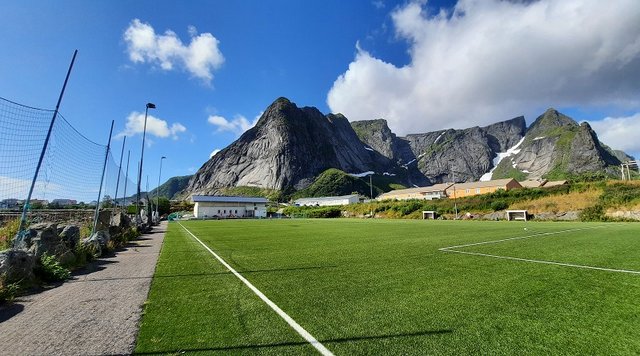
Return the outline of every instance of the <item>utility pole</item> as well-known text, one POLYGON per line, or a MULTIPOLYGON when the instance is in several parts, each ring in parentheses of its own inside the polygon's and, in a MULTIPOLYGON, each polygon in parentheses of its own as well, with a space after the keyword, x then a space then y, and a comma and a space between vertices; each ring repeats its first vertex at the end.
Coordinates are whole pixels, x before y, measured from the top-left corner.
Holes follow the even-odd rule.
POLYGON ((455 215, 455 219, 458 220, 457 198, 456 189, 456 184, 455 171, 452 166, 450 161, 450 165, 449 166, 453 176, 453 187, 454 203, 455 215))

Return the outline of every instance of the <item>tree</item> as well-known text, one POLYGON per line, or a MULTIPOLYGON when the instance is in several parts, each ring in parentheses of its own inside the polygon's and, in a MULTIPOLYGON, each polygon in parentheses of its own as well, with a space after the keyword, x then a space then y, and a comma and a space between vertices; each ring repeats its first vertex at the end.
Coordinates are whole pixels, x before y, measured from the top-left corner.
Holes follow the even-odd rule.
POLYGON ((110 208, 114 207, 113 201, 111 197, 109 195, 105 195, 102 201, 102 205, 101 203, 102 208, 110 208))
POLYGON ((159 197, 158 206, 158 212, 160 216, 171 213, 170 212, 170 200, 165 197, 159 197))

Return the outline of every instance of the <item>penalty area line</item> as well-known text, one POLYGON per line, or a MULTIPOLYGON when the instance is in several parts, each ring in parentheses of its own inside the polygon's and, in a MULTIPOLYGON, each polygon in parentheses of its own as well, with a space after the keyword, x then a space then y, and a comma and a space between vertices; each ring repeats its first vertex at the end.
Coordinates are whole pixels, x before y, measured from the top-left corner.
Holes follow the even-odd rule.
POLYGON ((239 279, 284 320, 301 336, 319 352, 326 356, 333 355, 333 353, 329 350, 285 312, 273 302, 250 282, 245 278, 212 250, 190 231, 179 222, 178 224, 209 252, 226 268, 239 279))
POLYGON ((609 268, 574 264, 552 261, 530 259, 507 256, 495 255, 476 252, 457 250, 461 248, 483 245, 499 243, 536 237, 555 235, 565 233, 606 227, 605 224, 593 227, 571 229, 553 232, 540 233, 524 236, 520 236, 496 240, 460 245, 445 247, 438 249, 439 251, 446 252, 493 258, 525 262, 544 264, 568 267, 621 273, 634 274, 640 275, 640 271, 609 268))
POLYGON ((611 272, 625 273, 632 274, 636 274, 640 275, 640 271, 617 269, 608 268, 573 264, 552 261, 538 260, 528 259, 515 257, 495 255, 473 252, 453 250, 443 250, 441 251, 456 253, 494 258, 525 262, 554 265, 568 267, 596 270, 611 272))

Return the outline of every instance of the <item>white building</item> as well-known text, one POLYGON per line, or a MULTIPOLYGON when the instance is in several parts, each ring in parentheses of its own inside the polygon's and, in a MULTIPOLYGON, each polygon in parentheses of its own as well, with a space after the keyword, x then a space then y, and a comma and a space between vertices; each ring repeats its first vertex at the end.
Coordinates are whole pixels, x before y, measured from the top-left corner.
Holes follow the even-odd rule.
POLYGON ((301 198, 294 201, 294 204, 298 206, 331 206, 346 205, 359 202, 359 196, 356 194, 352 195, 329 197, 301 198))
POLYGON ((210 218, 248 217, 265 218, 267 214, 266 204, 268 203, 268 199, 260 197, 251 197, 209 196, 195 195, 191 197, 194 204, 194 216, 199 219, 210 218))

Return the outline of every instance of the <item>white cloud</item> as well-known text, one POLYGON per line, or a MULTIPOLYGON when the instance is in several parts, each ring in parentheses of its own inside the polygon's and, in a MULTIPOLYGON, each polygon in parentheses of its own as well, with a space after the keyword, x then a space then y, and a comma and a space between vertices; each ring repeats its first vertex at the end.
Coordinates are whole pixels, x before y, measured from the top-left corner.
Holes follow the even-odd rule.
POLYGON ((400 134, 430 131, 451 127, 462 128, 504 120, 523 114, 532 119, 548 107, 612 107, 630 109, 640 108, 640 79, 640 3, 636 0, 601 1, 597 0, 543 0, 531 2, 511 2, 495 0, 460 0, 451 12, 428 13, 424 4, 412 2, 391 12, 396 35, 409 43, 410 63, 401 68, 374 57, 357 45, 357 53, 348 70, 337 78, 327 96, 327 103, 333 112, 341 112, 351 120, 386 118, 393 130, 400 134))
POLYGON ((608 117, 599 121, 589 121, 590 126, 596 131, 600 140, 612 148, 622 150, 633 155, 637 158, 640 158, 640 112, 631 116, 625 117, 608 117))
POLYGON ((213 71, 220 68, 224 62, 224 57, 218 47, 220 42, 210 33, 197 34, 197 30, 193 25, 187 28, 192 41, 187 45, 183 43, 173 31, 168 30, 163 34, 156 34, 154 29, 150 24, 142 22, 138 19, 134 19, 124 33, 124 39, 127 44, 127 49, 130 60, 135 63, 146 63, 157 64, 162 69, 168 71, 177 66, 181 66, 194 76, 209 84, 213 78, 213 71))
POLYGON ((239 135, 251 128, 256 124, 261 115, 260 113, 251 123, 245 116, 239 115, 235 115, 233 119, 229 120, 222 116, 216 115, 210 115, 207 120, 211 124, 217 127, 217 131, 227 131, 235 133, 239 135))
POLYGON ((210 157, 211 158, 212 158, 218 153, 222 150, 219 149, 215 149, 211 152, 210 157))
POLYGON ((380 10, 386 7, 383 0, 373 0, 372 3, 372 4, 376 9, 380 10))
MULTIPOLYGON (((187 131, 186 127, 179 123, 174 123, 170 126, 164 119, 157 118, 152 115, 148 115, 147 120, 146 133, 161 138, 165 138, 170 137, 175 140, 178 139, 178 134, 182 133, 187 131)), ((136 134, 142 134, 144 129, 144 113, 134 111, 127 116, 127 121, 124 130, 115 136, 117 137, 128 136, 132 136, 136 134)))

